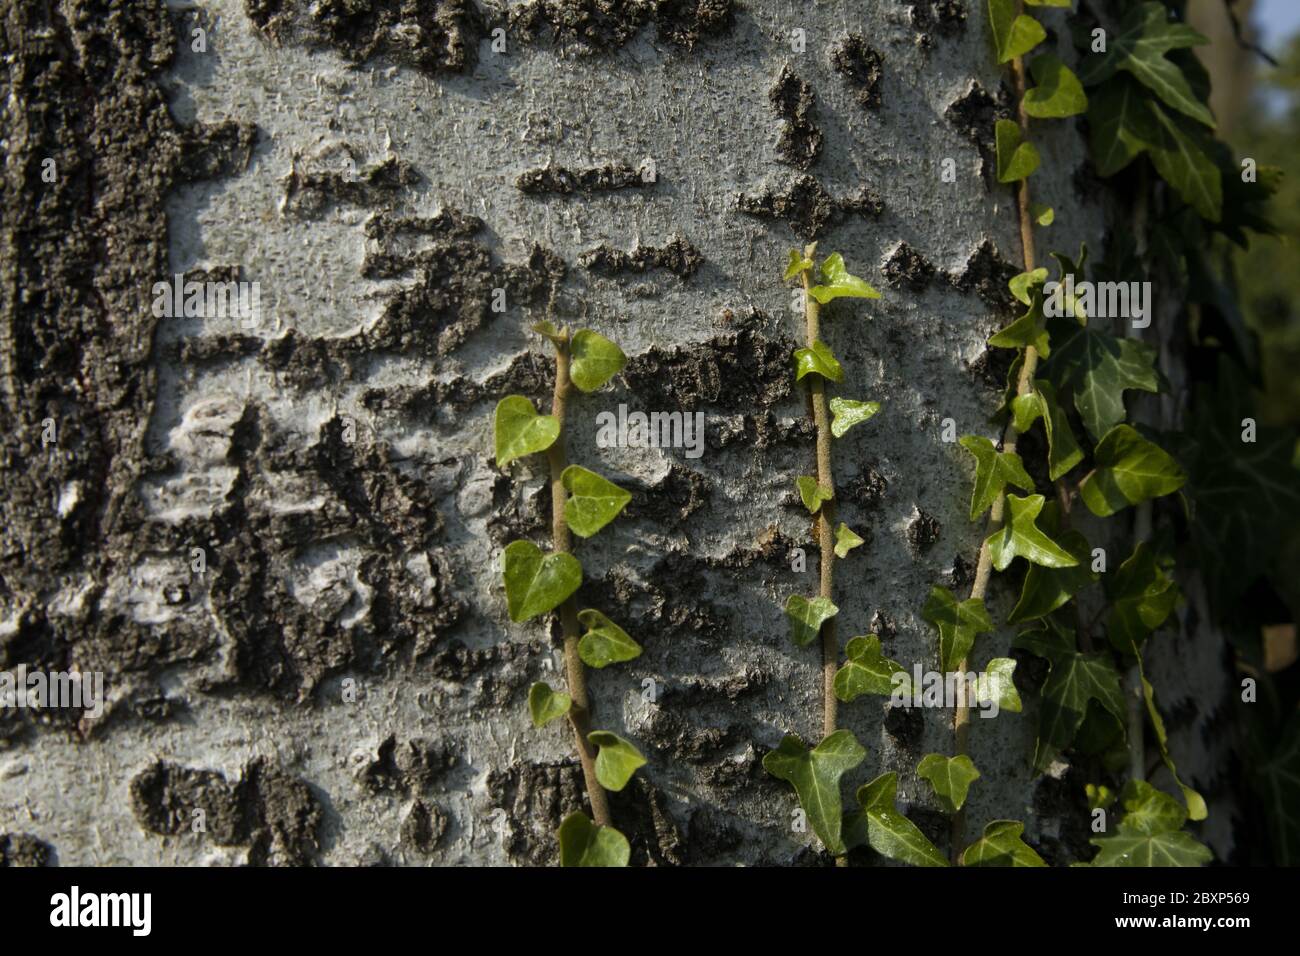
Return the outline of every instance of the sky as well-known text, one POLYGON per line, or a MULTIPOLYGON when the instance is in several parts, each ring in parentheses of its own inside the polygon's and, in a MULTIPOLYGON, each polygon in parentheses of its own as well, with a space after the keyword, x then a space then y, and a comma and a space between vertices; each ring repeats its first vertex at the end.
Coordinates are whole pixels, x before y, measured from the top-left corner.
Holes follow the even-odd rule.
POLYGON ((1300 0, 1256 0, 1254 6, 1253 19, 1258 29, 1262 46, 1271 53, 1279 53, 1286 39, 1300 30, 1300 0))

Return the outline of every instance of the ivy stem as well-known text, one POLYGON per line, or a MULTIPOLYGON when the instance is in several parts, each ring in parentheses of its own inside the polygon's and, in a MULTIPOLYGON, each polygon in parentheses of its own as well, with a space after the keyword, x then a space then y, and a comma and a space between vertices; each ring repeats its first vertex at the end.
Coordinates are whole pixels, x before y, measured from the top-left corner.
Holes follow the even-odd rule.
MULTIPOLYGON (((576 599, 571 595, 559 607, 563 636, 567 689, 572 702, 568 715, 573 731, 594 821, 598 826, 612 826, 612 821, 606 792, 596 777, 594 748, 587 738, 590 728, 590 702, 587 688, 585 668, 578 651, 579 627, 576 599)), ((568 397, 571 391, 569 372, 570 358, 567 342, 556 342, 556 369, 551 414, 560 424, 560 433, 547 451, 551 483, 553 552, 569 554, 572 550, 572 535, 565 518, 564 509, 567 496, 561 477, 567 466, 565 419, 568 397)))
MULTIPOLYGON (((1003 524, 1006 499, 1005 489, 995 500, 990 510, 985 540, 981 545, 970 597, 984 600, 992 572, 992 558, 987 541, 1003 524)), ((1017 206, 1024 272, 1034 271, 1036 260, 1028 176, 1017 183, 1017 206)), ((957 703, 953 720, 955 755, 967 754, 970 723, 970 703, 967 694, 961 694, 957 703)), ((1017 102, 1018 121, 1023 135, 1028 137, 1029 117, 1024 107, 1024 97, 1026 85, 1023 58, 1017 57, 1011 61, 1011 74, 1017 102)), ((1033 392, 1038 356, 1037 349, 1026 345, 1016 388, 1017 398, 1033 392)), ((950 852, 953 864, 959 863, 965 840, 965 806, 952 816, 950 835, 950 852)), ((1019 435, 1013 420, 1007 425, 1002 452, 1015 453, 1019 435)), ((965 657, 958 666, 959 673, 966 674, 969 664, 965 657)), ((1023 3, 1018 3, 1016 12, 1023 13, 1023 3)))
MULTIPOLYGON (((831 462, 831 446, 832 438, 824 378, 813 373, 807 377, 816 433, 818 487, 829 494, 827 500, 822 502, 817 514, 819 548, 820 596, 833 603, 833 581, 834 557, 833 524, 835 517, 834 489, 831 462)), ((834 680, 838 662, 838 645, 835 618, 822 622, 820 629, 823 661, 823 736, 830 736, 837 728, 837 699, 834 692, 834 680)), ((801 274, 804 293, 807 347, 812 348, 819 338, 819 303, 810 293, 810 272, 806 268, 801 274)), ((812 261, 816 253, 816 242, 805 246, 804 258, 812 261)))

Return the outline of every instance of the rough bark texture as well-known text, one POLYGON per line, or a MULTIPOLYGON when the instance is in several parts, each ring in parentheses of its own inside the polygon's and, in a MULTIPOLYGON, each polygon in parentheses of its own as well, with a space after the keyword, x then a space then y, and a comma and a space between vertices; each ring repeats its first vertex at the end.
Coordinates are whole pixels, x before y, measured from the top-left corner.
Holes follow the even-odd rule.
MULTIPOLYGON (((611 389, 572 402, 568 455, 635 491, 624 518, 576 548, 588 572, 580 599, 623 623, 646 647, 641 659, 591 675, 595 723, 636 740, 651 762, 613 805, 638 863, 825 863, 789 822, 794 797, 759 766, 785 731, 815 738, 821 718, 819 653, 791 645, 781 607, 787 593, 816 590, 816 547, 792 486, 813 468, 814 439, 789 360, 802 317, 779 277, 787 249, 813 237, 886 293, 881 302, 825 309, 824 334, 849 371, 844 396, 883 401, 883 412, 835 444, 839 515, 869 540, 836 570, 841 638, 876 631, 891 658, 933 666, 937 644, 918 612, 931 583, 968 588, 981 528, 966 521, 970 465, 939 425, 990 435, 1008 360, 983 344, 1006 320, 1005 278, 1019 269, 1014 200, 987 176, 993 117, 1008 104, 987 46, 982 4, 787 4, 764 0, 536 0, 495 9, 464 0, 246 0, 169 10, 157 0, 3 0, 1 96, 5 150, 0 309, 4 385, 0 437, 0 665, 106 672, 110 706, 100 720, 0 713, 0 861, 82 863, 553 863, 556 824, 584 800, 570 735, 529 725, 526 688, 562 666, 550 624, 510 625, 497 569, 501 547, 519 535, 545 542, 549 500, 542 458, 499 469, 492 459, 491 410, 510 391, 544 402, 551 382, 547 348, 526 326, 547 315, 615 337, 631 360, 611 389), (706 412, 706 454, 596 447, 594 417, 623 403, 641 410, 706 412), (154 317, 151 288, 178 273, 259 281, 262 321, 154 317), (791 572, 792 548, 808 549, 808 572, 791 572), (955 159, 958 183, 940 181, 943 158, 955 159), (806 30, 806 51, 791 52, 793 29, 806 30)), ((1016 815, 1048 861, 1065 862, 1087 847, 1081 777, 1063 766, 1036 783, 1029 770, 1035 713, 974 724, 971 753, 984 774, 967 807, 971 824, 1016 815)), ((1217 643, 1192 625, 1175 658, 1152 661, 1180 765, 1211 800, 1211 843, 1231 849, 1201 738, 1225 687, 1217 643)), ((864 698, 839 714, 870 751, 860 777, 899 770, 900 802, 942 847, 947 826, 913 771, 921 755, 951 750, 950 712, 895 712, 864 698)), ((1104 235, 1104 217, 1075 124, 1047 128, 1035 199, 1056 207, 1055 248, 1104 235)), ((1008 652, 1006 630, 980 640, 976 663, 1008 652)), ((1003 620, 1012 596, 996 584, 990 607, 1003 620)))

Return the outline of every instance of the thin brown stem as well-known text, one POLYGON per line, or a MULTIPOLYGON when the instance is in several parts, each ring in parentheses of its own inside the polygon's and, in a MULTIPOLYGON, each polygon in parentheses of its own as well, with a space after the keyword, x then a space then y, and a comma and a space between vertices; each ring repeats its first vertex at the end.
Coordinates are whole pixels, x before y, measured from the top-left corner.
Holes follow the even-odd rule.
MULTIPOLYGON (((576 600, 571 595, 559 607, 563 635, 567 690, 572 702, 568 715, 573 731, 594 821, 597 825, 609 827, 612 823, 606 791, 596 778, 594 746, 586 739, 590 729, 590 702, 587 688, 585 668, 578 651, 579 629, 576 600)), ((556 371, 551 413, 561 424, 560 434, 547 451, 550 470, 552 506, 552 540, 554 553, 567 553, 572 551, 572 536, 564 515, 564 507, 567 495, 561 478, 567 464, 564 427, 567 401, 571 388, 569 373, 570 359, 567 344, 556 342, 556 371)))

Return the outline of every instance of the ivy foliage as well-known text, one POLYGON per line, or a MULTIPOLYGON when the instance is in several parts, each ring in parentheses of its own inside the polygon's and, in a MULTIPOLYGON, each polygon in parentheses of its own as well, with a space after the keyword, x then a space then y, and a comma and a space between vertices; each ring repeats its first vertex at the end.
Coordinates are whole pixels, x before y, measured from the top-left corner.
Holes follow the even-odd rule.
POLYGON ((762 762, 767 772, 793 786, 810 825, 829 852, 839 856, 847 851, 842 836, 843 819, 840 781, 843 775, 860 764, 867 753, 849 730, 839 730, 825 737, 812 751, 796 736, 787 734, 778 748, 766 754, 762 762))

